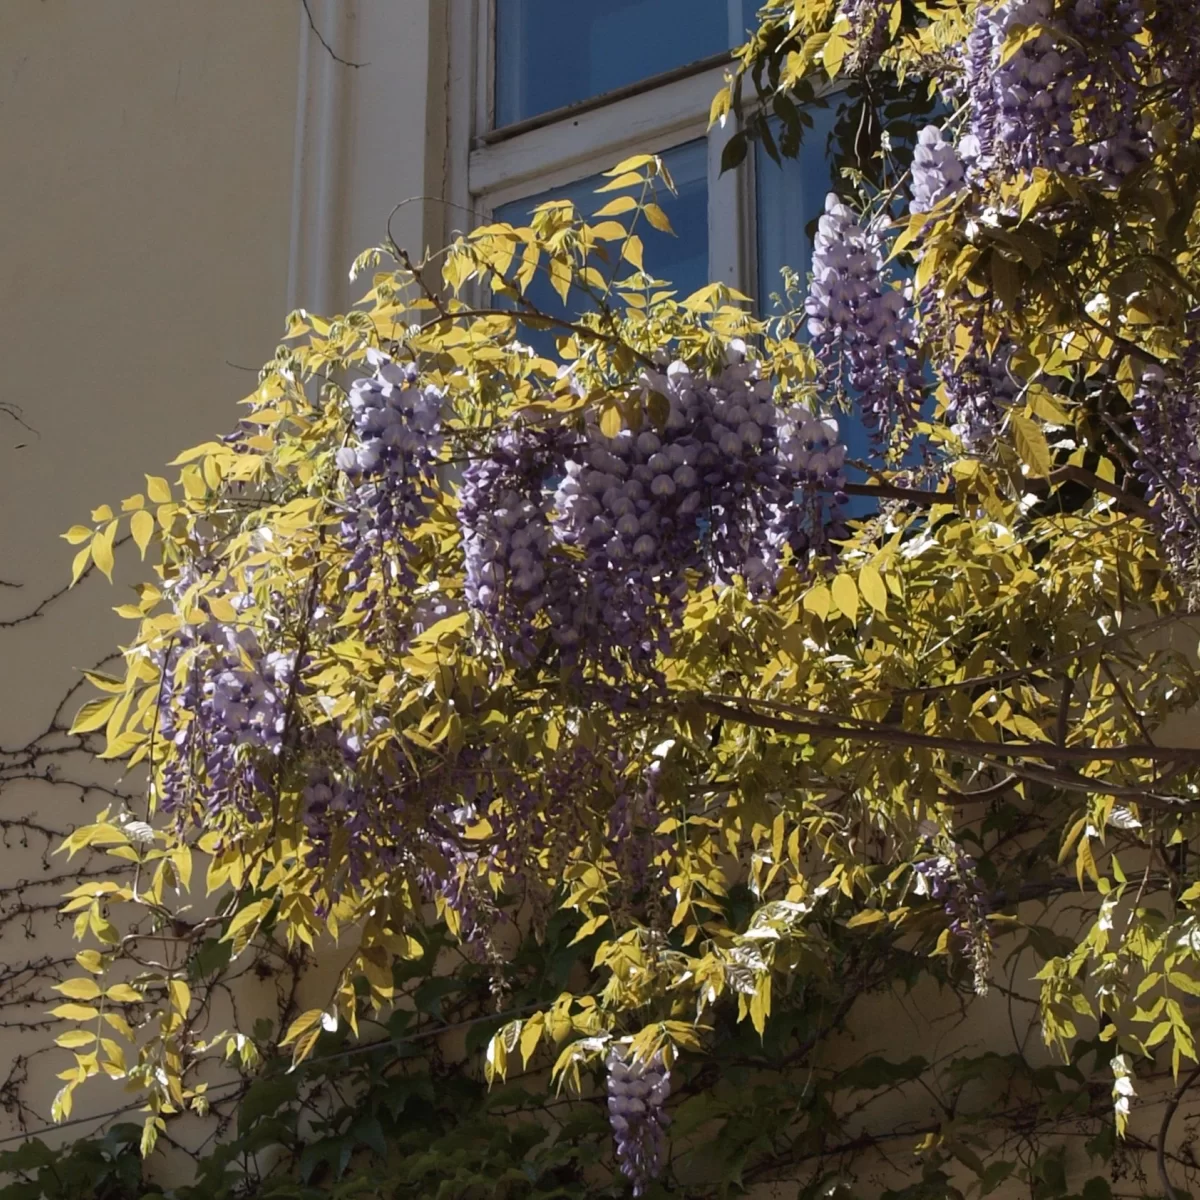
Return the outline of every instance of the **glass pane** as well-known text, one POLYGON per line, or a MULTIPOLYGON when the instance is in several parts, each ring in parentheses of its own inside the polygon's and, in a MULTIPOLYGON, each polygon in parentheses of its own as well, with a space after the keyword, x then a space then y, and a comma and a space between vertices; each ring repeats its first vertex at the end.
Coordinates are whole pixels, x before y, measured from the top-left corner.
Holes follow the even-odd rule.
MULTIPOLYGON (((661 155, 679 193, 674 196, 660 188, 659 201, 671 223, 675 236, 655 230, 642 220, 636 229, 644 244, 644 265, 647 272, 670 283, 681 299, 709 282, 708 237, 707 148, 704 138, 674 148, 661 155)), ((612 197, 593 193, 605 181, 597 175, 501 206, 494 211, 493 219, 515 225, 527 224, 531 209, 550 199, 570 199, 585 218, 612 197)), ((586 297, 574 292, 569 295, 568 312, 543 271, 537 274, 526 295, 542 311, 560 316, 573 315, 586 305, 586 297)), ((545 355, 553 351, 555 333, 527 330, 522 336, 545 355)))
MULTIPOLYGON (((836 107, 810 109, 814 124, 805 131, 798 157, 784 159, 777 165, 757 142, 755 152, 758 299, 761 312, 772 309, 771 294, 782 292, 781 268, 786 265, 799 273, 801 286, 806 286, 811 266, 812 241, 816 222, 823 211, 826 196, 832 187, 832 166, 829 140, 837 118, 836 107)), ((778 137, 780 130, 776 126, 772 132, 778 137)))
POLYGON ((743 44, 757 28, 759 24, 757 13, 766 0, 741 0, 741 16, 740 27, 734 40, 735 45, 743 44))
POLYGON ((569 104, 588 99, 718 53, 742 39, 731 39, 728 0, 551 0, 496 0, 495 124, 498 128, 569 104))

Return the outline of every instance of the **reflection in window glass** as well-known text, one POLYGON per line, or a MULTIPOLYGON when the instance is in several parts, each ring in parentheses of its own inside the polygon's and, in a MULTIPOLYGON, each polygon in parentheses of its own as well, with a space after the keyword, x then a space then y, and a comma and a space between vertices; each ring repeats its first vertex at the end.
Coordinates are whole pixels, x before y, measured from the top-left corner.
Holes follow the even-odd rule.
MULTIPOLYGON (((654 229, 641 219, 636 230, 644 244, 644 265, 647 272, 670 283, 680 299, 709 282, 708 249, 707 147, 703 138, 674 148, 661 156, 679 192, 674 196, 661 187, 658 198, 672 225, 675 236, 654 229)), ((605 182, 601 175, 592 177, 496 208, 493 219, 515 225, 527 224, 531 210, 549 199, 569 199, 586 218, 613 196, 609 194, 594 195, 595 189, 605 182)), ((526 295, 541 311, 561 316, 566 315, 562 302, 543 271, 536 276, 526 295)), ((522 336, 544 355, 553 351, 554 333, 527 331, 522 336)), ((582 294, 573 292, 567 297, 571 314, 590 306, 582 294)), ((626 263, 618 274, 627 274, 630 269, 626 263)))
POLYGON ((731 37, 728 0, 552 0, 496 0, 495 121, 497 128, 623 87, 715 54, 743 39, 731 37))
MULTIPOLYGON (((781 267, 787 266, 798 272, 802 285, 806 284, 811 267, 812 235, 833 181, 829 139, 837 117, 836 107, 809 109, 814 125, 805 130, 798 157, 784 159, 777 165, 758 142, 755 149, 758 302, 764 314, 772 308, 771 294, 782 292, 781 267)), ((772 131, 778 140, 781 130, 776 125, 772 131)))
POLYGON ((750 34, 757 29, 759 22, 757 18, 758 11, 766 0, 742 0, 741 7, 741 17, 740 26, 733 41, 735 45, 740 45, 749 39, 750 34))

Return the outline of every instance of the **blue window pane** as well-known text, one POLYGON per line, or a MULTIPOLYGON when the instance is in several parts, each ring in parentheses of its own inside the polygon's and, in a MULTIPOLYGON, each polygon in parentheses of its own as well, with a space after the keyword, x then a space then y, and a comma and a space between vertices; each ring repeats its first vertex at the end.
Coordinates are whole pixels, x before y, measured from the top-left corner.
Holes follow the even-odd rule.
POLYGON ((742 0, 741 28, 738 36, 735 40, 735 44, 741 44, 748 40, 751 33, 756 30, 759 24, 757 15, 765 0, 742 0))
MULTIPOLYGON (((812 128, 806 128, 798 156, 775 163, 758 142, 755 154, 758 298, 760 310, 766 314, 771 308, 770 294, 782 292, 781 268, 787 266, 798 272, 802 286, 806 284, 811 267, 812 235, 833 182, 830 139, 837 117, 836 108, 809 109, 814 122, 812 128)), ((776 126, 773 131, 777 138, 781 130, 776 126)))
MULTIPOLYGON (((643 219, 636 229, 644 244, 644 265, 647 272, 670 283, 680 299, 709 283, 708 244, 707 146, 703 138, 668 150, 662 157, 679 193, 673 196, 661 188, 658 198, 671 223, 675 236, 653 229, 643 219)), ((612 197, 593 193, 604 181, 601 176, 594 176, 495 209, 493 219, 515 225, 527 224, 531 210, 549 199, 569 199, 585 218, 612 197)), ((572 316, 591 306, 584 294, 572 291, 565 307, 543 271, 538 272, 526 295, 542 311, 555 316, 572 316)), ((545 355, 554 351, 554 332, 525 330, 521 336, 545 355)), ((629 273, 627 264, 620 273, 629 273)))
POLYGON ((716 54, 742 39, 731 37, 728 0, 496 0, 495 120, 497 128, 593 97, 716 54))

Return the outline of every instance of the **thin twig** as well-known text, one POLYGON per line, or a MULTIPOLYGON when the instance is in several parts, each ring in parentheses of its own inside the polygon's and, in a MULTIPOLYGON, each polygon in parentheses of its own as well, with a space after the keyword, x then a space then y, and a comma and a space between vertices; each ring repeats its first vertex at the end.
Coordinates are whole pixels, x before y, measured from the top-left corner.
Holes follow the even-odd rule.
POLYGON ((1157 1172, 1164 1191, 1169 1200, 1181 1200, 1172 1184, 1166 1170, 1166 1140, 1172 1120, 1185 1094, 1200 1075, 1200 1065, 1197 1065, 1178 1087, 1168 1103, 1160 1127, 1157 1141, 1156 1162, 1157 1172))
POLYGON ((301 4, 306 15, 311 30, 321 45, 334 61, 344 66, 356 69, 371 65, 369 62, 356 62, 345 59, 337 54, 322 34, 315 22, 310 7, 309 0, 301 0, 301 4))

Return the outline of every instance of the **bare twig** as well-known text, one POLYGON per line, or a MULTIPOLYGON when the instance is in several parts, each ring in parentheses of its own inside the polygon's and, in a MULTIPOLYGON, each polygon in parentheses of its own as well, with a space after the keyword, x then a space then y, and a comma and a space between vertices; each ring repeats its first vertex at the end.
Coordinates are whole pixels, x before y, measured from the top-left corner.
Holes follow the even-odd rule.
POLYGON ((1166 1141, 1171 1123, 1183 1097, 1200 1075, 1200 1064, 1190 1072, 1171 1097, 1164 1112, 1157 1139, 1156 1162, 1157 1172, 1165 1194, 1169 1200, 1181 1200, 1172 1184, 1166 1170, 1166 1141))
POLYGON ((321 45, 335 62, 347 67, 358 69, 370 65, 370 62, 357 62, 346 59, 337 54, 323 35, 315 22, 311 10, 309 0, 301 0, 302 7, 306 15, 309 26, 321 45))

